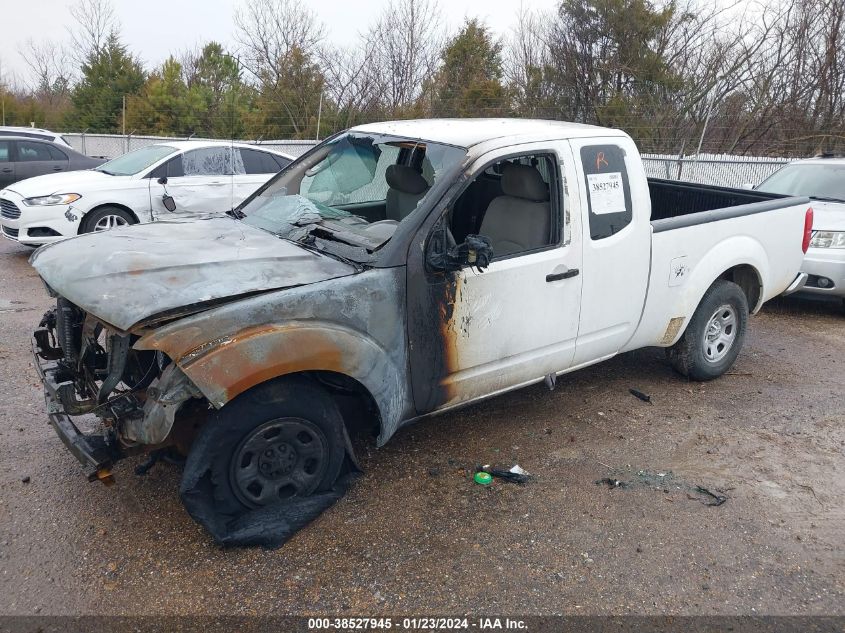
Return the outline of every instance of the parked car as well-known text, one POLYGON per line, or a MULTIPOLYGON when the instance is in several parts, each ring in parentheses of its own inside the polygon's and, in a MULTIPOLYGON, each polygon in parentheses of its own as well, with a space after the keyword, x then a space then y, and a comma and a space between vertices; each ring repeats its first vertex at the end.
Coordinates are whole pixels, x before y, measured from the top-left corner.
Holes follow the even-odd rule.
POLYGON ((287 504, 285 524, 300 526, 343 493, 339 475, 351 450, 345 426, 356 414, 374 426, 381 446, 404 424, 538 381, 553 387, 557 376, 644 346, 664 346, 675 369, 692 380, 716 379, 732 366, 744 343, 748 318, 773 296, 799 288, 805 277, 798 272, 813 229, 809 199, 646 178, 636 144, 622 131, 559 122, 502 119, 409 121, 363 125, 322 142, 250 196, 232 215, 199 222, 166 222, 83 236, 39 249, 30 261, 58 303, 34 333, 36 358, 46 392, 50 422, 93 480, 110 480, 113 463, 126 456, 174 446, 188 454, 180 493, 190 513, 222 543, 243 542, 243 533, 268 535, 280 526, 250 530, 251 521, 267 521, 266 506, 287 504), (91 413, 108 420, 99 433, 83 435, 69 417, 91 413))
POLYGON ((21 180, 55 172, 67 172, 92 168, 106 161, 88 157, 66 146, 47 141, 18 136, 1 136, 0 141, 0 190, 21 180))
POLYGON ((49 141, 71 149, 70 143, 60 134, 43 129, 30 127, 4 126, 0 126, 0 137, 11 136, 21 137, 49 141))
POLYGON ((815 158, 791 162, 757 186, 757 190, 782 194, 806 196, 812 199, 815 214, 813 235, 801 270, 809 275, 807 281, 801 292, 809 295, 829 297, 841 300, 845 310, 845 157, 821 156, 815 158))
POLYGON ((289 164, 292 157, 252 145, 224 142, 182 141, 150 145, 123 155, 88 171, 40 176, 16 183, 0 191, 0 223, 4 236, 28 245, 36 246, 79 234, 166 218, 191 217, 212 212, 229 212, 274 174, 289 164))

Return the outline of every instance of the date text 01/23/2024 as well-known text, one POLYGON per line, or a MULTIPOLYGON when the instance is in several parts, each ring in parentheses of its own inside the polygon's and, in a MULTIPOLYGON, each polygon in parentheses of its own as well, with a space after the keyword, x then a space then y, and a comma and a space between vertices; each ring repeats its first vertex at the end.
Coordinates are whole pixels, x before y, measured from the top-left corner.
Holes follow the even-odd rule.
POLYGON ((404 630, 466 630, 473 629, 482 631, 503 630, 527 630, 526 623, 522 620, 509 618, 489 617, 480 617, 476 619, 432 617, 378 618, 354 617, 350 618, 308 618, 308 630, 387 630, 391 629, 404 630))

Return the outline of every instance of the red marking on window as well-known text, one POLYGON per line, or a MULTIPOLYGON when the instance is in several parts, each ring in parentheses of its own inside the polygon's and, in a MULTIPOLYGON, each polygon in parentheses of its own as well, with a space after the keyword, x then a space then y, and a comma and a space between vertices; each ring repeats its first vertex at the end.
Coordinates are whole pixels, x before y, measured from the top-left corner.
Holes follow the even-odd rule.
POLYGON ((605 157, 604 152, 598 152, 596 158, 596 170, 600 170, 602 166, 609 166, 609 165, 605 157))

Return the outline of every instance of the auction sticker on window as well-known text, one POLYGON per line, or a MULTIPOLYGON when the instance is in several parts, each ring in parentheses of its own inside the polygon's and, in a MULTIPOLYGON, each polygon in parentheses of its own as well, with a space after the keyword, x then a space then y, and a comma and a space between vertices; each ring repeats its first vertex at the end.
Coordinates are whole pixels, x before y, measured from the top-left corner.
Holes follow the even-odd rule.
POLYGON ((621 213, 626 211, 624 191, 621 171, 608 173, 588 174, 587 177, 592 213, 599 215, 604 214, 621 213))

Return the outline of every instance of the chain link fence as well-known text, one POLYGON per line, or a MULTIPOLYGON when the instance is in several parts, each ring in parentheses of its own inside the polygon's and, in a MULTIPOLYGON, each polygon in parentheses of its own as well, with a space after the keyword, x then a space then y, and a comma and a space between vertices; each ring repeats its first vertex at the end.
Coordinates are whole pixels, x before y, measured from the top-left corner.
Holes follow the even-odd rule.
MULTIPOLYGON (((789 161, 781 158, 754 157, 730 155, 704 154, 697 156, 682 156, 662 154, 643 154, 643 160, 647 176, 653 177, 732 187, 739 187, 749 184, 757 185, 789 161)), ((189 140, 177 137, 65 133, 64 138, 77 150, 87 155, 111 159, 130 151, 155 143, 189 140)), ((254 141, 246 140, 241 142, 259 145, 273 149, 297 158, 317 143, 312 140, 270 140, 254 141)), ((216 140, 193 137, 190 140, 216 140)))
MULTIPOLYGON (((88 156, 112 159, 130 151, 138 149, 152 144, 187 140, 202 141, 220 141, 221 139, 175 137, 95 134, 71 133, 61 134, 73 148, 88 156)), ((236 142, 259 145, 279 151, 295 158, 299 156, 315 145, 316 141, 306 140, 269 140, 265 141, 241 140, 236 142)))
POLYGON ((780 158, 753 157, 730 155, 705 154, 690 157, 654 154, 644 154, 642 157, 646 173, 650 177, 680 180, 705 184, 732 187, 741 187, 748 184, 757 185, 790 161, 780 158))

